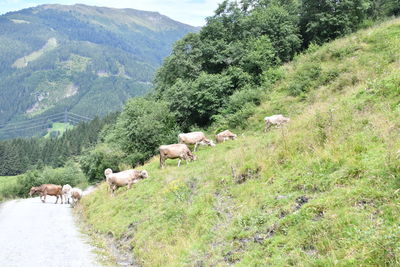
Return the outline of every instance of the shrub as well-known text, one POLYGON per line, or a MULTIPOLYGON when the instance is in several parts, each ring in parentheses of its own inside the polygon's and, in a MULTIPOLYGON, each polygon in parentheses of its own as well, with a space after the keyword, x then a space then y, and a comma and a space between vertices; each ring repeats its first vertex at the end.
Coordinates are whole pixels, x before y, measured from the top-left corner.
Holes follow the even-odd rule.
POLYGON ((80 158, 80 162, 81 168, 83 172, 88 178, 88 182, 94 182, 99 181, 104 179, 104 169, 110 168, 114 171, 119 171, 119 165, 123 162, 125 162, 125 154, 119 150, 113 149, 105 145, 101 145, 103 146, 98 146, 94 149, 88 152, 80 158))

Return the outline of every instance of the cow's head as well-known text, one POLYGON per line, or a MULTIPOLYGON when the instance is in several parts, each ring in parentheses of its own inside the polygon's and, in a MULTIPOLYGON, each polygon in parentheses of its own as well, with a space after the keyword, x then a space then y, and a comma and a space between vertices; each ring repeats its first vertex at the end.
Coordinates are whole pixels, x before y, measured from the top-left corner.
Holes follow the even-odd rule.
POLYGON ((108 168, 104 171, 105 176, 107 177, 109 175, 113 173, 112 169, 108 168))
POLYGON ((149 177, 148 172, 146 170, 142 170, 140 173, 140 175, 141 179, 145 179, 149 177))
POLYGON ((215 146, 215 144, 212 140, 208 139, 204 139, 201 143, 200 141, 200 144, 205 145, 211 146, 215 146))
POLYGON ((33 197, 31 196, 36 193, 37 193, 38 189, 38 187, 33 187, 30 189, 29 196, 33 197))
POLYGON ((191 161, 193 161, 197 160, 197 156, 193 154, 190 154, 189 157, 191 161))

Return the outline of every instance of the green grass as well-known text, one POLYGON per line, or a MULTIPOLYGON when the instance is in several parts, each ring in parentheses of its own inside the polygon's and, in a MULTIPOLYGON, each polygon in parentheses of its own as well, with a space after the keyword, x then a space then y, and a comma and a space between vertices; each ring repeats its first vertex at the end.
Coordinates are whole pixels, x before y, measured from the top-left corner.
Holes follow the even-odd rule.
POLYGON ((52 132, 59 132, 59 135, 57 136, 61 136, 66 130, 74 128, 72 127, 74 126, 68 123, 53 123, 52 126, 52 128, 48 130, 48 133, 44 136, 47 138, 51 136, 52 132))
POLYGON ((7 199, 15 197, 13 194, 13 189, 17 183, 19 178, 19 176, 0 176, 0 202, 1 202, 7 199))
POLYGON ((160 170, 157 156, 142 167, 149 171, 150 178, 137 184, 131 190, 119 189, 115 198, 108 195, 105 183, 94 193, 82 200, 85 219, 96 231, 110 235, 133 248, 132 252, 140 263, 146 266, 211 266, 227 266, 233 264, 240 266, 397 266, 400 262, 400 221, 399 217, 400 185, 400 20, 394 20, 319 47, 312 47, 308 53, 299 56, 292 62, 282 67, 284 75, 270 91, 266 91, 261 105, 249 120, 247 128, 237 140, 218 145, 214 148, 201 148, 196 162, 178 168, 175 161, 167 161, 167 168, 160 170), (278 113, 288 115, 292 121, 285 127, 263 134, 263 117, 278 113), (232 166, 240 174, 250 173, 242 183, 232 176, 232 166))

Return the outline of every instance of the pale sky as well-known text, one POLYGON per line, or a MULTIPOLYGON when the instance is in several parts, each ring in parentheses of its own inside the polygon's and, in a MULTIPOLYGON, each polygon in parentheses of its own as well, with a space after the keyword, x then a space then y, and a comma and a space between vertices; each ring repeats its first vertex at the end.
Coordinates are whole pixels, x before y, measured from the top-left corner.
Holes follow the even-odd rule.
POLYGON ((223 0, 145 0, 0 0, 0 15, 10 11, 16 11, 25 8, 32 7, 43 4, 61 4, 70 5, 79 3, 89 5, 109 7, 120 8, 130 8, 148 11, 156 11, 173 19, 193 26, 203 26, 205 23, 205 18, 214 14, 214 12, 218 6, 223 0))

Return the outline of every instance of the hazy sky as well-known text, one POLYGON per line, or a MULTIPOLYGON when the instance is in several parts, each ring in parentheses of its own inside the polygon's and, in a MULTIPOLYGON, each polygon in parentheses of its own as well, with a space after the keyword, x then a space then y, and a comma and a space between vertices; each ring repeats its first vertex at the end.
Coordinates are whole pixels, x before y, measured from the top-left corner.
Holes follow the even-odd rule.
POLYGON ((156 11, 173 19, 181 22, 195 26, 201 26, 205 24, 205 18, 212 15, 218 6, 218 4, 224 0, 0 0, 0 15, 10 11, 14 11, 43 4, 67 4, 69 5, 79 3, 89 5, 122 8, 131 8, 148 11, 156 11))

